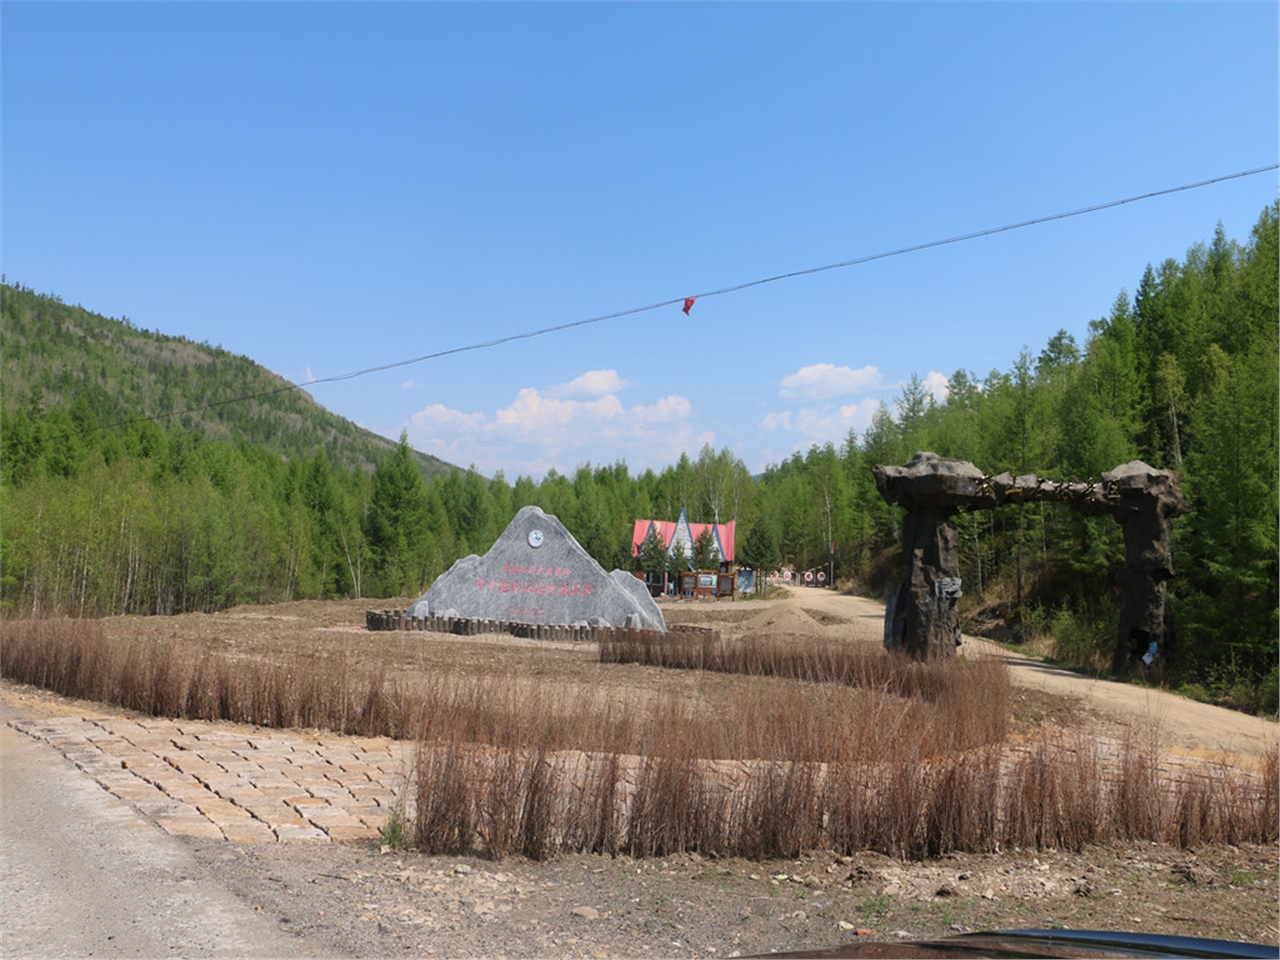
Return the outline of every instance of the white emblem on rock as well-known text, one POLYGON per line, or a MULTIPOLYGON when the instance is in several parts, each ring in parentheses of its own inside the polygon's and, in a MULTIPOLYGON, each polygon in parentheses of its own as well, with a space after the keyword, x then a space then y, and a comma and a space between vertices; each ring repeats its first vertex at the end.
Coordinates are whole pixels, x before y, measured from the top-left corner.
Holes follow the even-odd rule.
POLYGON ((542 530, 538 529, 533 529, 528 535, 528 542, 531 547, 536 548, 540 547, 542 545, 544 536, 542 530))

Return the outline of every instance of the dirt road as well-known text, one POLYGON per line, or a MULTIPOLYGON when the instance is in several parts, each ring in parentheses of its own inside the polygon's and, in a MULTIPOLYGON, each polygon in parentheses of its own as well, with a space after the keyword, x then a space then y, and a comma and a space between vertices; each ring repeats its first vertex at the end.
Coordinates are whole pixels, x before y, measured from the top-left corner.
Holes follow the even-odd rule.
MULTIPOLYGON (((1164 749, 1183 754, 1250 764, 1268 751, 1275 753, 1280 736, 1277 723, 1193 700, 1158 689, 1090 678, 1011 651, 981 639, 965 636, 961 652, 968 657, 999 657, 1008 664, 1014 684, 1074 700, 1081 709, 1122 724, 1135 724, 1135 731, 1144 735, 1154 729, 1164 749)), ((882 643, 884 605, 864 598, 843 595, 827 590, 788 587, 792 601, 808 611, 847 621, 855 638, 882 643)))

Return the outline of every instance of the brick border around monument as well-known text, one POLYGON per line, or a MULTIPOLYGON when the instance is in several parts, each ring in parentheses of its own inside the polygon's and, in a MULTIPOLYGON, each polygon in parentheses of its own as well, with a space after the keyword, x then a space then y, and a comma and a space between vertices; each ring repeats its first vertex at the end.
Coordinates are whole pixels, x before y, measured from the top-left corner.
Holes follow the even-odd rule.
POLYGON ((540 624, 456 617, 412 617, 404 610, 368 610, 366 614, 366 630, 371 631, 407 631, 430 632, 463 636, 475 636, 487 634, 508 634, 520 638, 551 641, 576 642, 610 642, 620 640, 657 640, 671 633, 709 635, 717 632, 709 628, 686 625, 670 625, 666 633, 654 630, 582 625, 540 624))

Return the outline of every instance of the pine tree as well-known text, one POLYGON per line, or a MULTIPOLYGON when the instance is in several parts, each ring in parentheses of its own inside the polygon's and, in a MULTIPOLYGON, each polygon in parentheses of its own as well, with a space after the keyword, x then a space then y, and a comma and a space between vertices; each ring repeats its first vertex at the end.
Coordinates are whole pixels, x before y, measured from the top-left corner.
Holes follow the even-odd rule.
POLYGON ((647 575, 654 576, 663 573, 667 568, 668 554, 656 525, 649 530, 639 548, 637 559, 638 568, 647 575))
POLYGON ((372 562, 371 584, 385 596, 403 595, 415 591, 423 585, 416 582, 421 565, 416 560, 426 546, 426 486, 410 451, 406 432, 402 432, 398 444, 379 464, 374 473, 373 486, 364 528, 372 562))
POLYGON ((694 566, 700 570, 712 570, 718 567, 721 559, 710 526, 702 528, 694 542, 694 566))
POLYGON ((780 563, 780 556, 776 539, 768 522, 758 520, 748 532, 741 549, 741 558, 745 565, 757 571, 774 570, 780 563))

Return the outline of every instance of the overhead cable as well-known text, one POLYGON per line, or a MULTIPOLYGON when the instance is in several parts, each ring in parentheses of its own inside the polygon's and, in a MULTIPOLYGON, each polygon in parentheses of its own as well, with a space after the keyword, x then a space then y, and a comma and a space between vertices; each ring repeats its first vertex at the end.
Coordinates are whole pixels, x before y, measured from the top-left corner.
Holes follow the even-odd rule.
POLYGON ((478 350, 635 315, 675 305, 692 305, 693 301, 737 292, 771 283, 854 266, 1098 212, 1153 198, 1184 192, 1280 169, 1280 163, 1266 166, 1053 214, 814 267, 787 272, 690 295, 683 295, 658 302, 583 319, 507 335, 484 341, 437 351, 352 372, 313 379, 243 396, 213 402, 186 410, 122 420, 103 425, 102 429, 147 421, 161 420, 240 402, 258 399, 315 385, 349 380, 375 373, 478 350))

